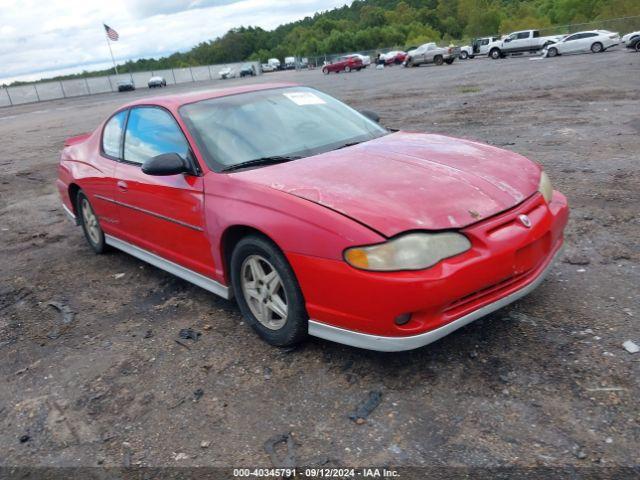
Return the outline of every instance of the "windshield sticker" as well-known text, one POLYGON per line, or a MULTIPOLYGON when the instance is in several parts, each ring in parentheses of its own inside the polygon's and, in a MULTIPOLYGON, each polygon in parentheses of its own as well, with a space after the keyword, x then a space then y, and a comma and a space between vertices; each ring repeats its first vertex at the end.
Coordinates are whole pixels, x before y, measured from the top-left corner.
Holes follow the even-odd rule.
POLYGON ((302 106, 307 105, 315 105, 326 104, 326 102, 322 99, 316 95, 310 92, 291 92, 282 94, 298 105, 302 106))

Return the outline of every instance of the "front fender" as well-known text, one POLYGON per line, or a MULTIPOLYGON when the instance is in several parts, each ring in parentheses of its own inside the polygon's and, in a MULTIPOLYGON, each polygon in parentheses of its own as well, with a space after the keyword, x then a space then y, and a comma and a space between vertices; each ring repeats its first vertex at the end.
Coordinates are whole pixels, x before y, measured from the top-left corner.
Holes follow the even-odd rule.
POLYGON ((298 254, 337 260, 342 260, 342 251, 351 246, 380 242, 384 240, 383 236, 358 222, 340 213, 315 203, 282 191, 238 179, 233 175, 210 173, 205 177, 205 220, 218 275, 222 278, 226 277, 223 267, 222 239, 226 231, 230 228, 238 226, 250 227, 261 232, 272 240, 287 254, 298 254))

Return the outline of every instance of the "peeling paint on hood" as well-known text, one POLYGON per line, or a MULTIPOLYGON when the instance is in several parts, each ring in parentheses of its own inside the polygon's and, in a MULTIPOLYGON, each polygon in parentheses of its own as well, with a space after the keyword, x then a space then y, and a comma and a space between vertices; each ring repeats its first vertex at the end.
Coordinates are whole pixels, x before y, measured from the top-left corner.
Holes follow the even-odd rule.
POLYGON ((400 132, 358 145, 290 162, 236 173, 236 178, 268 186, 325 206, 352 218, 387 236, 410 230, 440 230, 464 227, 513 207, 537 191, 541 167, 518 154, 479 143, 438 135, 400 132))

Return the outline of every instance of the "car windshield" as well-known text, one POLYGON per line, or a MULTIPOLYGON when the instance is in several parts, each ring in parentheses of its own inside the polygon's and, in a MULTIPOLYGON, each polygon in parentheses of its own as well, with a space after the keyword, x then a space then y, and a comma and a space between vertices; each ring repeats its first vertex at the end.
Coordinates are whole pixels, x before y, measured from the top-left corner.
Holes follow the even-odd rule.
POLYGON ((283 161, 319 154, 349 145, 366 141, 385 135, 389 131, 341 102, 323 93, 307 87, 288 87, 257 91, 211 99, 185 105, 180 108, 180 113, 209 166, 215 171, 227 170, 248 162, 253 166, 259 165, 259 160, 277 159, 283 161))

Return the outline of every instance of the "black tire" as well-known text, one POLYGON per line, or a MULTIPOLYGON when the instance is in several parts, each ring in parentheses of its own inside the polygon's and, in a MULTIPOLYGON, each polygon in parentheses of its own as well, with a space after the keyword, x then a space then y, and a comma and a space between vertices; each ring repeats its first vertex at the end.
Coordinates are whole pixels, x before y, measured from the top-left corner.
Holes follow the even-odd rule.
POLYGON ((465 60, 470 57, 469 56, 467 52, 463 50, 463 51, 460 52, 460 58, 461 60, 465 60))
POLYGON ((93 209, 86 195, 81 191, 79 191, 76 198, 76 210, 79 223, 83 230, 84 235, 87 242, 96 254, 103 254, 107 248, 105 241, 104 233, 97 220, 98 218, 93 209), (89 227, 86 225, 84 209, 89 208, 91 212, 96 218, 97 238, 93 238, 89 231, 89 227))
POLYGON ((455 59, 456 58, 452 58, 445 60, 445 63, 449 65, 453 64, 453 63, 455 59))
POLYGON ((434 57, 434 64, 438 66, 439 66, 443 65, 444 61, 443 57, 440 55, 438 55, 434 57))
POLYGON ((591 51, 594 53, 599 53, 604 51, 603 44, 599 42, 595 42, 591 47, 591 51))
POLYGON ((558 55, 558 51, 557 48, 553 47, 552 47, 548 49, 548 51, 547 56, 552 58, 558 55))
POLYGON ((501 58, 502 56, 501 52, 499 48, 494 48, 489 52, 489 56, 493 59, 496 60, 501 58))
POLYGON ((349 73, 351 72, 351 68, 347 65, 344 69, 345 73, 349 73))
POLYGON ((473 59, 475 56, 476 55, 469 55, 469 59, 473 59))
POLYGON ((640 41, 637 41, 635 47, 635 51, 640 53, 640 41))
POLYGON ((230 265, 232 285, 237 302, 244 318, 263 340, 274 346, 284 347, 294 345, 306 339, 308 332, 308 315, 306 311, 304 298, 292 268, 278 247, 268 239, 257 235, 250 235, 243 238, 236 246, 232 254, 230 265), (245 298, 241 280, 241 269, 246 258, 253 255, 258 255, 267 260, 275 269, 280 277, 287 301, 287 318, 283 326, 276 330, 268 328, 255 317, 245 298))
POLYGON ((329 73, 328 69, 325 67, 322 68, 322 73, 326 75, 329 73))

